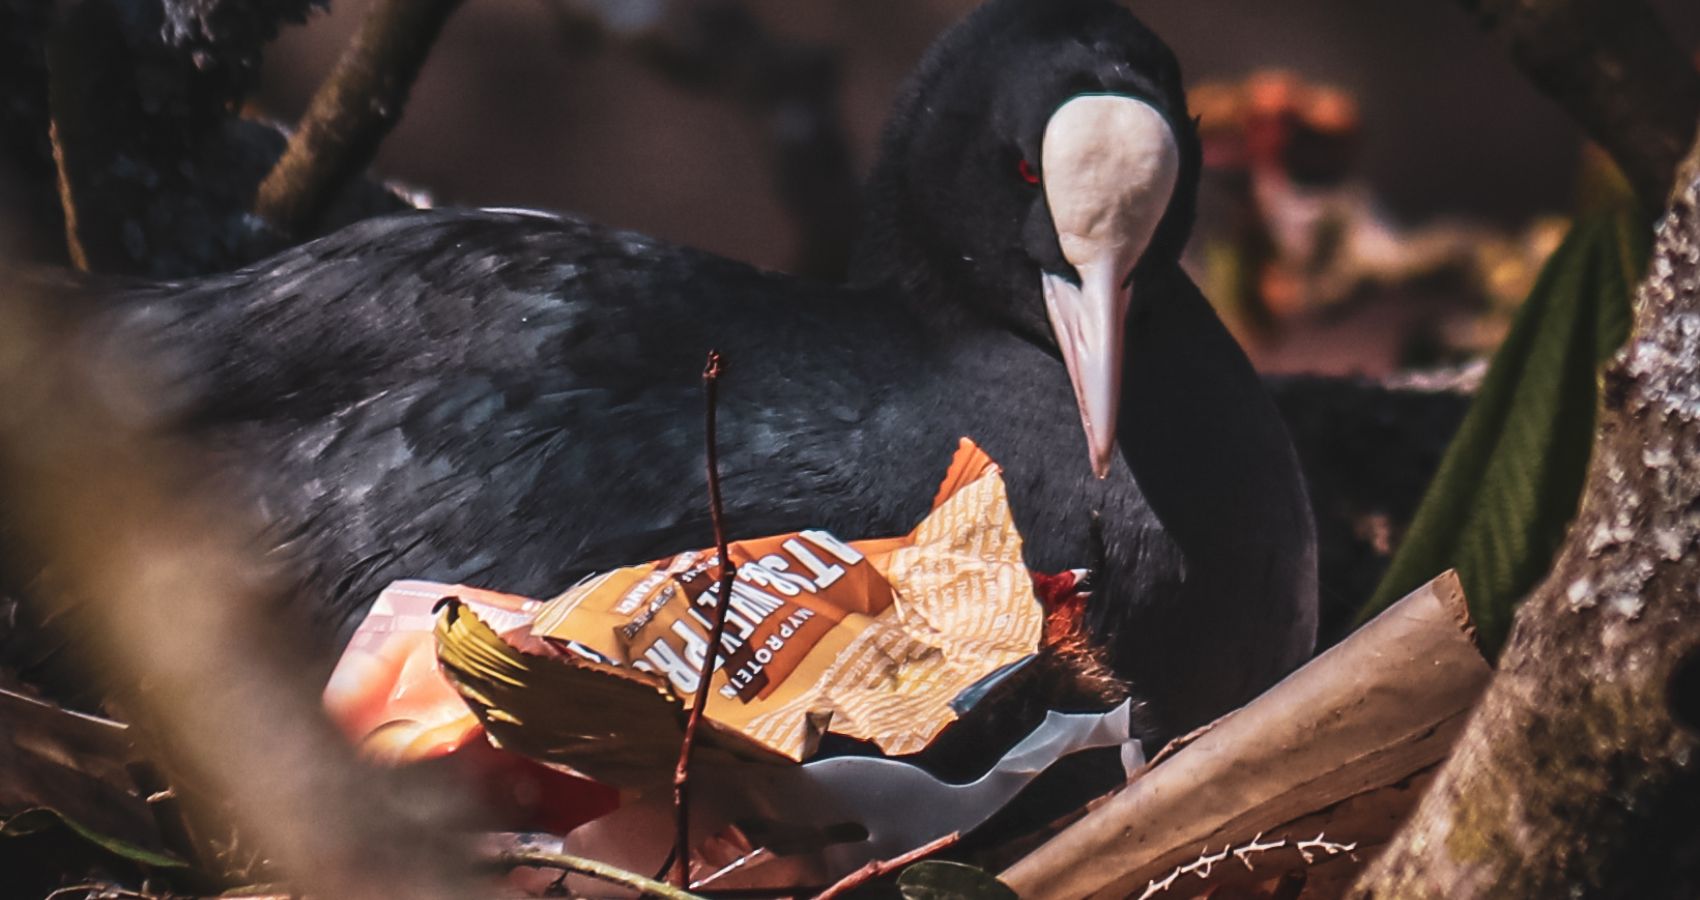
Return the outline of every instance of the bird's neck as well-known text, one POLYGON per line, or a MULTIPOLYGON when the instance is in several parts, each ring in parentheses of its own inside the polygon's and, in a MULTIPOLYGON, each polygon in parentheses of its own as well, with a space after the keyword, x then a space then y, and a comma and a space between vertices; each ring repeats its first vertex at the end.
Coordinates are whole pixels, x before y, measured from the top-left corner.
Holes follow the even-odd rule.
POLYGON ((998 321, 988 313, 1000 305, 984 295, 991 289, 976 285, 965 270, 968 262, 952 266, 942 261, 922 237, 903 233, 901 224, 888 221, 866 227, 853 258, 850 281, 853 287, 873 293, 894 306, 904 318, 914 322, 932 346, 940 347, 972 338, 976 333, 1008 331, 1011 323, 998 321))
POLYGON ((906 200, 910 191, 905 174, 892 160, 901 155, 901 146, 888 134, 887 144, 871 172, 864 194, 866 201, 850 259, 849 280, 852 285, 871 287, 885 295, 901 301, 912 316, 930 328, 949 329, 963 317, 951 289, 951 276, 940 262, 939 253, 906 200))

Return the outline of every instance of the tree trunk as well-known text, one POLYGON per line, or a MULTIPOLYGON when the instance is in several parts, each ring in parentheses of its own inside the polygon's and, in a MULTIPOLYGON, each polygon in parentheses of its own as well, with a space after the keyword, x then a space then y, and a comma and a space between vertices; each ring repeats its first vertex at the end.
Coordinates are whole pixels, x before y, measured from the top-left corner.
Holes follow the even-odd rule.
POLYGON ((1498 673, 1449 762, 1395 841, 1357 884, 1354 897, 1700 896, 1700 732, 1700 470, 1700 146, 1697 142, 1678 175, 1668 211, 1660 226, 1652 266, 1637 295, 1635 333, 1605 374, 1604 403, 1583 505, 1550 574, 1519 610, 1498 673))

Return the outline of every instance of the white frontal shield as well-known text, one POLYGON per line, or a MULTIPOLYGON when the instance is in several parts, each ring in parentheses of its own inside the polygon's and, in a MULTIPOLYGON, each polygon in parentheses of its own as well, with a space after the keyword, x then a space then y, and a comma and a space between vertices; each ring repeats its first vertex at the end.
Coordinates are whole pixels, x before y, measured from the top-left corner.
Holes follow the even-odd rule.
POLYGON ((1079 277, 1079 283, 1046 272, 1042 277, 1048 316, 1074 386, 1093 470, 1101 479, 1107 474, 1114 451, 1126 320, 1132 301, 1131 274, 1151 240, 1173 194, 1180 165, 1179 150, 1172 130, 1159 112, 1142 101, 1123 95, 1098 94, 1073 97, 1052 114, 1042 141, 1043 188, 1063 255, 1079 277))

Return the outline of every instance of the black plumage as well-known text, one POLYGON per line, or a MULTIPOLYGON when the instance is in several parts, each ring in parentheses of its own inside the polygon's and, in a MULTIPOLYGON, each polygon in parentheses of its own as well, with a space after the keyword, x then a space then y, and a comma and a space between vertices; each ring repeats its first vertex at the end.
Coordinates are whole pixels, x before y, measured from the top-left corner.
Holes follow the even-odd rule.
POLYGON ((1304 489, 1286 432, 1255 373, 1176 262, 1189 228, 1199 155, 1174 59, 1157 38, 1109 0, 994 0, 938 41, 899 101, 866 193, 867 217, 850 285, 813 283, 565 217, 513 211, 428 210, 366 221, 233 274, 122 290, 89 327, 92 336, 150 361, 148 392, 173 422, 214 448, 223 478, 258 507, 284 560, 331 627, 345 633, 386 582, 416 576, 545 596, 591 572, 708 543, 699 371, 710 347, 725 355, 719 437, 728 524, 735 538, 819 526, 851 538, 906 532, 924 512, 960 434, 974 437, 1002 466, 1034 569, 1095 568, 1092 624, 1148 706, 1153 736, 1193 726, 1244 700, 1309 655, 1315 631, 1314 538, 1304 489), (1163 114, 1181 151, 1178 187, 1133 277, 1137 305, 1128 325, 1117 451, 1106 478, 1095 478, 1083 449, 1080 412, 1040 295, 1040 271, 1071 277, 1041 192, 1019 174, 1021 160, 1038 160, 1047 119, 1069 97, 1100 92, 1136 96, 1163 114))

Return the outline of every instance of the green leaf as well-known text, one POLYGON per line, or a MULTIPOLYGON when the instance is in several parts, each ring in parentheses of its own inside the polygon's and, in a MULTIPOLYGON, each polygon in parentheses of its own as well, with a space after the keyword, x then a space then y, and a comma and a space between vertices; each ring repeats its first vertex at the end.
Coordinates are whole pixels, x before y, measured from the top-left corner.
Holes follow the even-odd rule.
POLYGON ((1611 239, 1616 243, 1615 252, 1605 251, 1608 258, 1604 296, 1615 298, 1621 296, 1623 302, 1599 302, 1599 309, 1597 357, 1602 363, 1610 359, 1628 338, 1633 318, 1632 304, 1635 287, 1644 274, 1650 258, 1652 233, 1638 207, 1628 206, 1608 216, 1611 224, 1611 239))
POLYGON ((1381 584, 1358 616, 1362 623, 1449 567, 1458 569, 1484 652, 1496 654, 1508 631, 1515 606, 1545 573, 1577 508, 1592 446, 1599 389, 1598 369, 1626 339, 1631 321, 1631 292, 1649 257, 1649 235, 1637 211, 1627 205, 1581 218, 1548 261, 1490 367, 1479 392, 1446 453, 1381 584))
POLYGON ((187 865, 184 861, 170 854, 154 850, 87 827, 71 817, 51 808, 37 807, 23 811, 0 822, 0 837, 28 835, 61 826, 113 854, 131 861, 158 868, 181 868, 187 865))
POLYGON ((898 888, 905 900, 1018 900, 1015 892, 992 875, 974 866, 948 861, 923 861, 907 867, 898 878, 898 888))

